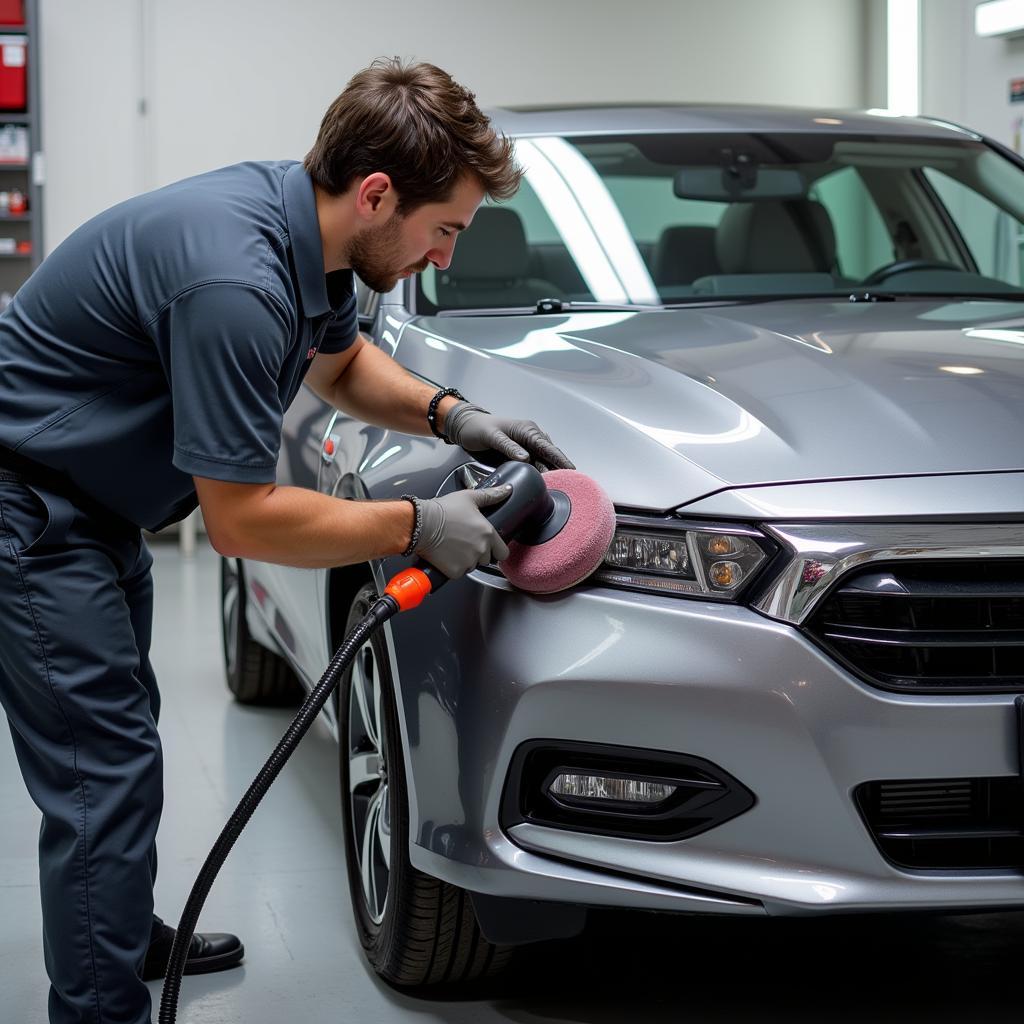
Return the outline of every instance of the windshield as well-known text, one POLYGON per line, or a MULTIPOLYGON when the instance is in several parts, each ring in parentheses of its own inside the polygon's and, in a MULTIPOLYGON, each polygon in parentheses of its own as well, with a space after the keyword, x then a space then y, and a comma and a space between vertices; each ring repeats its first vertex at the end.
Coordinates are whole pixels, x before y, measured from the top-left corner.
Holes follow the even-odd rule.
POLYGON ((658 304, 798 295, 849 295, 856 289, 874 294, 979 295, 1019 291, 1022 285, 1020 249, 1024 235, 1024 170, 985 145, 971 140, 807 133, 673 134, 517 138, 517 159, 526 171, 521 189, 509 202, 483 205, 456 245, 453 262, 445 272, 429 268, 418 279, 421 310, 535 306, 543 298, 582 302, 658 304))

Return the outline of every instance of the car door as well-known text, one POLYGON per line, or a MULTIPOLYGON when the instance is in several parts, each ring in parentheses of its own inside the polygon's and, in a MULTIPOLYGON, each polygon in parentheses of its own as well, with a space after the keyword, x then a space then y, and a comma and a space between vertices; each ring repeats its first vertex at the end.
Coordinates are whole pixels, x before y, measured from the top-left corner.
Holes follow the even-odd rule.
MULTIPOLYGON (((319 611, 317 596, 318 571, 255 561, 247 561, 245 567, 250 596, 259 604, 264 618, 284 653, 299 670, 308 686, 315 681, 323 670, 322 647, 317 630, 319 611)), ((320 454, 319 434, 329 417, 328 406, 303 384, 284 418, 281 449, 278 461, 277 480, 279 485, 315 488, 320 454)))

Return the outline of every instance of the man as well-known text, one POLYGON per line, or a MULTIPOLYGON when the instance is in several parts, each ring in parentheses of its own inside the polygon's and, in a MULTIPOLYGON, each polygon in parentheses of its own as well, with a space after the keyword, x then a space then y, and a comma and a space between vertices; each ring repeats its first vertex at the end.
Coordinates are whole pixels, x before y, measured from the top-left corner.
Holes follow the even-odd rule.
MULTIPOLYGON (((150 1020, 150 997, 143 980, 163 976, 174 931, 153 916, 155 838, 162 800, 158 689, 149 658, 152 607, 151 558, 139 531, 179 520, 200 503, 212 545, 223 555, 323 568, 415 551, 453 578, 508 551, 479 508, 503 499, 500 488, 436 498, 357 503, 274 483, 282 417, 303 379, 325 400, 366 421, 409 433, 435 433, 448 442, 561 468, 572 465, 535 424, 497 417, 414 379, 358 334, 351 273, 381 292, 431 263, 444 270, 483 197, 508 198, 520 183, 508 140, 496 135, 468 92, 431 64, 404 66, 396 60, 377 63, 355 76, 327 112, 306 163, 247 163, 201 175, 113 207, 74 232, 25 283, 0 321, 0 690, 26 785, 43 814, 39 848, 45 950, 52 1024, 141 1024, 150 1020)), ((234 967, 244 952, 236 936, 198 935, 190 948, 187 973, 234 967)))

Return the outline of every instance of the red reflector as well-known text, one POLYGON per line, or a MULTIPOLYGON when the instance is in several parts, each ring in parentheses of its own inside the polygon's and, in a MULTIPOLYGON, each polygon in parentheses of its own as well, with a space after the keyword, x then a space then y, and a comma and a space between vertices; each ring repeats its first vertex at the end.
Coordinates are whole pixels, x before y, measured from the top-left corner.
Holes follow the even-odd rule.
POLYGON ((324 451, 329 455, 333 455, 335 450, 335 445, 333 439, 327 439, 324 443, 324 451))

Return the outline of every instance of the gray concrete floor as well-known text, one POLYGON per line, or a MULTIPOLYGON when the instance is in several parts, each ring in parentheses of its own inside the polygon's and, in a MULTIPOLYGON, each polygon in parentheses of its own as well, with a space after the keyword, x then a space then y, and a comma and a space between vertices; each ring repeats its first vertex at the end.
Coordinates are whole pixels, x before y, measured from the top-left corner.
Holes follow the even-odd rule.
MULTIPOLYGON (((338 810, 337 756, 334 741, 318 723, 306 738, 229 856, 207 902, 200 929, 236 931, 248 949, 244 967, 224 974, 184 980, 179 1016, 181 1024, 329 1024, 409 1021, 490 1024, 495 1022, 607 1024, 679 1022, 1019 1021, 1024 915, 720 922, 655 915, 601 914, 579 940, 529 948, 506 978, 470 992, 417 998, 390 990, 366 968, 354 934, 347 896, 338 810)), ((154 658, 162 688, 167 794, 161 837, 157 911, 175 923, 201 862, 234 805, 287 725, 289 712, 245 709, 232 703, 223 683, 219 639, 217 559, 206 547, 189 563, 180 559, 173 545, 155 545, 156 615, 154 658)), ((6 729, 0 733, 0 1022, 44 1024, 47 986, 41 954, 35 849, 38 815, 24 791, 6 729)), ((154 1008, 161 990, 153 984, 154 1008)))

